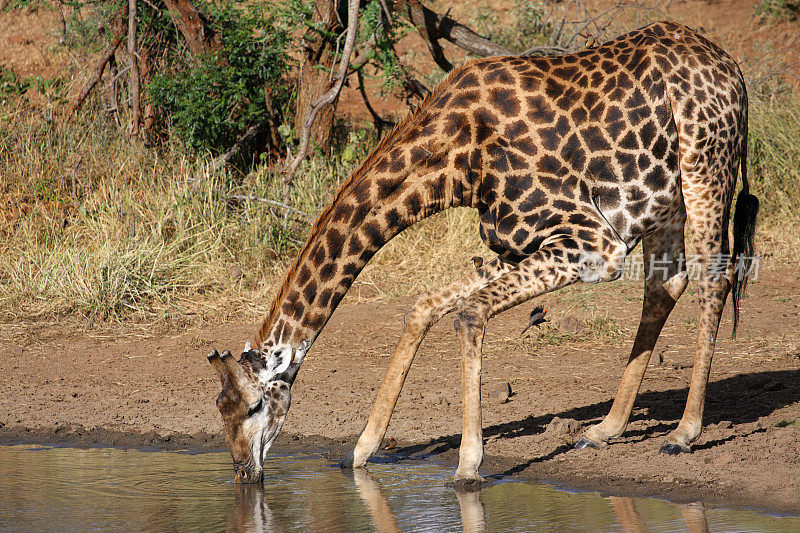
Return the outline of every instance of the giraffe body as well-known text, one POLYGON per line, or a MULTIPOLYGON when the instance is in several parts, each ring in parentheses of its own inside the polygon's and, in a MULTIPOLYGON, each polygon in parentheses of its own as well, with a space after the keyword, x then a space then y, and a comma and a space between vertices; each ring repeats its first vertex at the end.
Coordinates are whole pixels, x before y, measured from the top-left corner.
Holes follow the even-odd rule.
POLYGON ((288 411, 288 392, 305 354, 360 271, 377 250, 398 233, 431 214, 453 206, 474 207, 480 212, 480 236, 498 256, 459 282, 422 296, 411 310, 368 422, 345 466, 360 466, 379 447, 409 368, 425 333, 434 322, 453 310, 461 348, 464 426, 457 482, 476 482, 482 455, 480 400, 481 345, 488 318, 534 297, 578 281, 611 281, 621 276, 626 256, 641 241, 645 255, 664 259, 662 276, 647 276, 641 324, 614 405, 604 421, 586 431, 580 446, 601 446, 624 430, 648 360, 665 319, 688 283, 684 257, 683 229, 687 220, 705 268, 700 282, 701 318, 696 360, 685 416, 664 447, 664 452, 686 451, 699 434, 706 383, 722 308, 733 283, 735 311, 746 279, 734 277, 734 258, 751 254, 757 200, 747 192, 746 174, 734 222, 734 257, 719 262, 728 252, 728 216, 740 164, 744 170, 747 130, 747 95, 739 67, 724 51, 684 26, 662 21, 572 55, 548 58, 499 57, 474 61, 454 71, 418 109, 387 136, 343 186, 313 228, 249 350, 237 361, 212 355, 224 385, 218 403, 237 470, 250 479, 260 476, 261 459, 288 411))

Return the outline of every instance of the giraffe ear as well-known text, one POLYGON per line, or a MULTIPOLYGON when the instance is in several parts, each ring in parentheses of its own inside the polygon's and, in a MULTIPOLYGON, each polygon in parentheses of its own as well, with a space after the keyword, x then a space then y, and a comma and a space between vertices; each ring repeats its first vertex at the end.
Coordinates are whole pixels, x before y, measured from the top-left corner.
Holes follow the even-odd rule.
POLYGON ((289 346, 285 346, 274 351, 267 357, 266 366, 268 373, 273 377, 286 371, 288 368, 292 360, 292 348, 289 346))

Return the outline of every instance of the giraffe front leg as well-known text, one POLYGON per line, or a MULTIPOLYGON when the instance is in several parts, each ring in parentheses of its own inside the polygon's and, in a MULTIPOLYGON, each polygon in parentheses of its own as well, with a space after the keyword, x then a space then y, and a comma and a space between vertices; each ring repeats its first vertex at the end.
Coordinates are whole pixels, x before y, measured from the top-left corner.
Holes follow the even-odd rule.
POLYGON ((478 472, 483 459, 482 419, 481 406, 481 383, 482 345, 486 322, 488 318, 488 310, 478 308, 473 304, 458 313, 455 324, 460 340, 462 375, 462 435, 459 453, 459 463, 455 476, 456 486, 478 484, 484 480, 478 472))
POLYGON ((377 451, 385 435, 393 412, 412 362, 423 339, 429 328, 444 315, 454 309, 460 300, 511 270, 513 266, 504 261, 494 260, 482 266, 462 280, 427 294, 419 298, 405 318, 404 330, 396 347, 368 421, 354 448, 342 462, 342 466, 348 468, 363 467, 369 457, 377 451))
POLYGON ((397 345, 367 423, 359 437, 353 450, 349 452, 341 465, 346 468, 363 467, 368 459, 378 450, 383 439, 404 382, 422 339, 429 328, 435 322, 434 305, 429 297, 423 297, 418 300, 406 318, 405 328, 397 345))
POLYGON ((582 279, 587 271, 586 257, 591 259, 591 281, 602 281, 616 279, 621 273, 626 249, 625 244, 602 235, 594 235, 596 240, 578 243, 571 239, 555 240, 519 263, 518 267, 464 300, 456 317, 456 327, 460 341, 462 366, 463 426, 458 468, 455 474, 456 485, 477 484, 482 480, 479 470, 483 457, 482 422, 480 398, 481 359, 483 335, 489 318, 534 297, 568 285, 582 279), (604 254, 598 253, 600 249, 609 250, 604 254))

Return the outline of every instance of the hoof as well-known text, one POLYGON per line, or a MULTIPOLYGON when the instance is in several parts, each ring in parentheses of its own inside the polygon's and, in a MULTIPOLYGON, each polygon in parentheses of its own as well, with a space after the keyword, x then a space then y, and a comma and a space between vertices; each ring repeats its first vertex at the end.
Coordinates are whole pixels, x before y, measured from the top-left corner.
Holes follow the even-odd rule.
POLYGON ((677 455, 683 453, 691 453, 691 449, 687 446, 682 446, 677 444, 669 443, 665 443, 660 449, 660 454, 671 455, 677 455))
POLYGON ((602 449, 607 445, 604 443, 598 443, 594 441, 588 439, 582 436, 574 446, 574 449, 578 450, 587 449, 585 448, 602 449))
POLYGON ((484 480, 481 476, 477 478, 455 478, 454 483, 455 489, 458 491, 463 491, 470 492, 480 490, 484 480))
POLYGON ((354 452, 355 451, 351 450, 340 464, 340 467, 344 469, 351 469, 353 468, 354 460, 354 452))

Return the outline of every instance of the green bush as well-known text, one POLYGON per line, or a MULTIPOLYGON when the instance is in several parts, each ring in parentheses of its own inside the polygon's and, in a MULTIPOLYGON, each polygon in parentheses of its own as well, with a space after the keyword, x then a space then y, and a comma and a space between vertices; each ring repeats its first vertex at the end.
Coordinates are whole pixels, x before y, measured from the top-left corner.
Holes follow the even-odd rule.
POLYGON ((507 24, 501 24, 495 11, 487 7, 482 7, 475 10, 473 15, 476 31, 497 43, 519 51, 523 51, 535 46, 544 45, 553 30, 547 20, 544 3, 523 0, 516 0, 510 14, 512 20, 507 24))
POLYGON ((756 16, 761 19, 796 20, 800 15, 800 0, 762 0, 754 7, 756 16))
POLYGON ((21 78, 15 73, 13 69, 0 64, 0 103, 6 103, 6 101, 21 102, 27 101, 27 93, 33 89, 53 102, 62 103, 66 101, 65 88, 62 78, 57 77, 50 79, 45 79, 39 75, 21 78))
POLYGON ((223 50, 191 62, 184 58, 175 59, 170 72, 155 76, 148 89, 151 100, 170 120, 173 131, 187 147, 198 152, 210 151, 216 153, 228 148, 249 125, 266 116, 268 109, 266 95, 271 99, 273 109, 278 115, 289 105, 293 88, 285 77, 291 61, 286 51, 292 29, 273 8, 250 4, 245 7, 237 7, 229 1, 219 5, 207 4, 205 10, 213 27, 222 36, 223 50))

